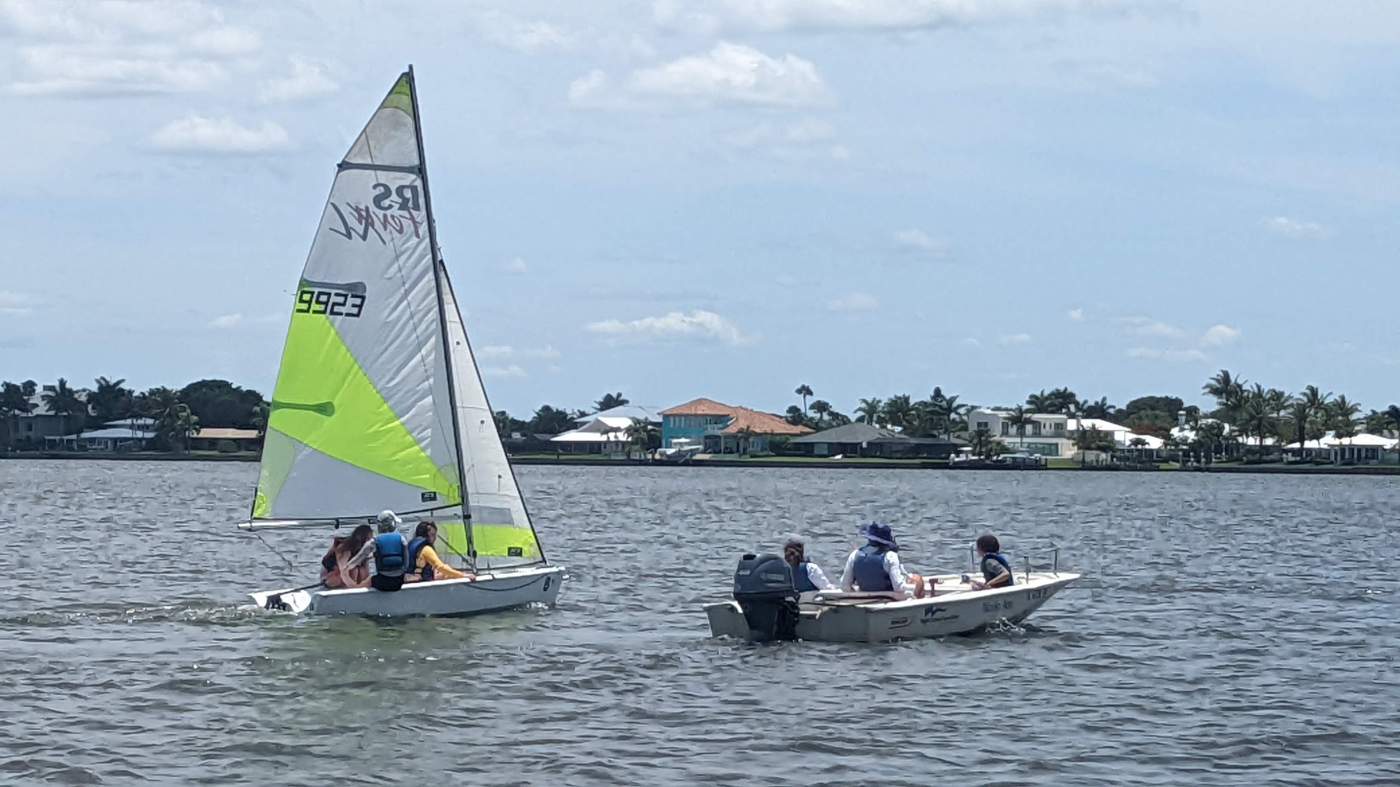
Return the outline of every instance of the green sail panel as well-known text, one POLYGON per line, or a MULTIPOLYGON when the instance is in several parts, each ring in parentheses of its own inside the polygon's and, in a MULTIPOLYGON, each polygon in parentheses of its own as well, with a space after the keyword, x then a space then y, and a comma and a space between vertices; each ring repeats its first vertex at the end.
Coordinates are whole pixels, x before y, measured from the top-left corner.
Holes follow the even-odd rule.
POLYGON ((291 316, 268 421, 268 438, 253 508, 254 519, 287 519, 368 516, 386 508, 405 513, 461 506, 457 451, 437 297, 437 283, 418 153, 410 79, 401 76, 352 145, 338 171, 292 303, 291 316))

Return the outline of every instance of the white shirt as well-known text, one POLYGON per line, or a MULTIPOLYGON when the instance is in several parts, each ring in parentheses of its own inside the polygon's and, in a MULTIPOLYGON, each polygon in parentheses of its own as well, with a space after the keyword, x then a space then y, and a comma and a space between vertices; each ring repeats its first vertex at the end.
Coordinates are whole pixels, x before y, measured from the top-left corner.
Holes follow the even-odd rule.
MULTIPOLYGON (((910 598, 914 596, 912 582, 902 566, 897 552, 888 549, 884 554, 884 567, 889 577, 895 593, 901 594, 903 598, 910 598)), ((854 564, 859 554, 859 547, 850 553, 843 570, 841 585, 841 589, 846 592, 855 591, 854 576, 854 564)))
POLYGON ((826 576, 820 567, 811 561, 805 564, 808 578, 818 590, 836 590, 835 586, 826 576))

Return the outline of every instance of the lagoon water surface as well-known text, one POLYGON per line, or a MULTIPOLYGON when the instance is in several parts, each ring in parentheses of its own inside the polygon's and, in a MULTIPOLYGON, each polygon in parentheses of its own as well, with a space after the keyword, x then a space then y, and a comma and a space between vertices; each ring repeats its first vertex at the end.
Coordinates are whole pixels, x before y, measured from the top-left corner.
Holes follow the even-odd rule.
POLYGON ((6 525, 5 590, 0 597, 0 783, 377 784, 392 782, 535 784, 929 784, 934 782, 1063 784, 1400 783, 1400 671, 1397 667, 1400 484, 1389 478, 1107 474, 523 467, 518 471, 547 552, 570 568, 558 606, 470 619, 301 619, 251 610, 244 592, 313 580, 325 533, 266 534, 270 548, 232 526, 247 510, 257 466, 248 464, 0 460, 0 520, 6 525), (1061 544, 1061 566, 1087 574, 1020 628, 975 636, 884 645, 789 644, 764 646, 709 639, 701 602, 725 594, 739 553, 801 531, 816 559, 835 575, 861 521, 874 517, 892 523, 913 568, 961 569, 972 537, 992 529, 1019 560, 1061 544))

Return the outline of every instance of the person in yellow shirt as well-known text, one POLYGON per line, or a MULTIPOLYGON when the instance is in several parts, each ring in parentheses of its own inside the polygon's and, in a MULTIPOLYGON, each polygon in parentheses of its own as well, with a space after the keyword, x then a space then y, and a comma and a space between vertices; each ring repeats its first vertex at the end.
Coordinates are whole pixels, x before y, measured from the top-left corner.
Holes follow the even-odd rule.
POLYGON ((419 522, 408 547, 408 563, 410 567, 407 578, 410 581, 429 581, 444 579, 474 578, 474 575, 462 572, 444 563, 436 553, 435 547, 438 531, 434 523, 425 520, 419 522))

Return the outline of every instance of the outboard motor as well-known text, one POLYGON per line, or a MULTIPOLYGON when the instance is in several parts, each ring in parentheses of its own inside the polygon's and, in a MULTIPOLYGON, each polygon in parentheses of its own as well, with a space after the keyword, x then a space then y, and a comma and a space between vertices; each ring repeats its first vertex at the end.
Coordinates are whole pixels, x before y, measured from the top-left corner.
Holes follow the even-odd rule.
POLYGON ((755 641, 792 640, 796 638, 795 629, 799 618, 798 595, 792 580, 791 569, 781 556, 774 554, 755 555, 746 553, 741 559, 735 574, 733 595, 743 612, 749 628, 750 639, 755 641))

